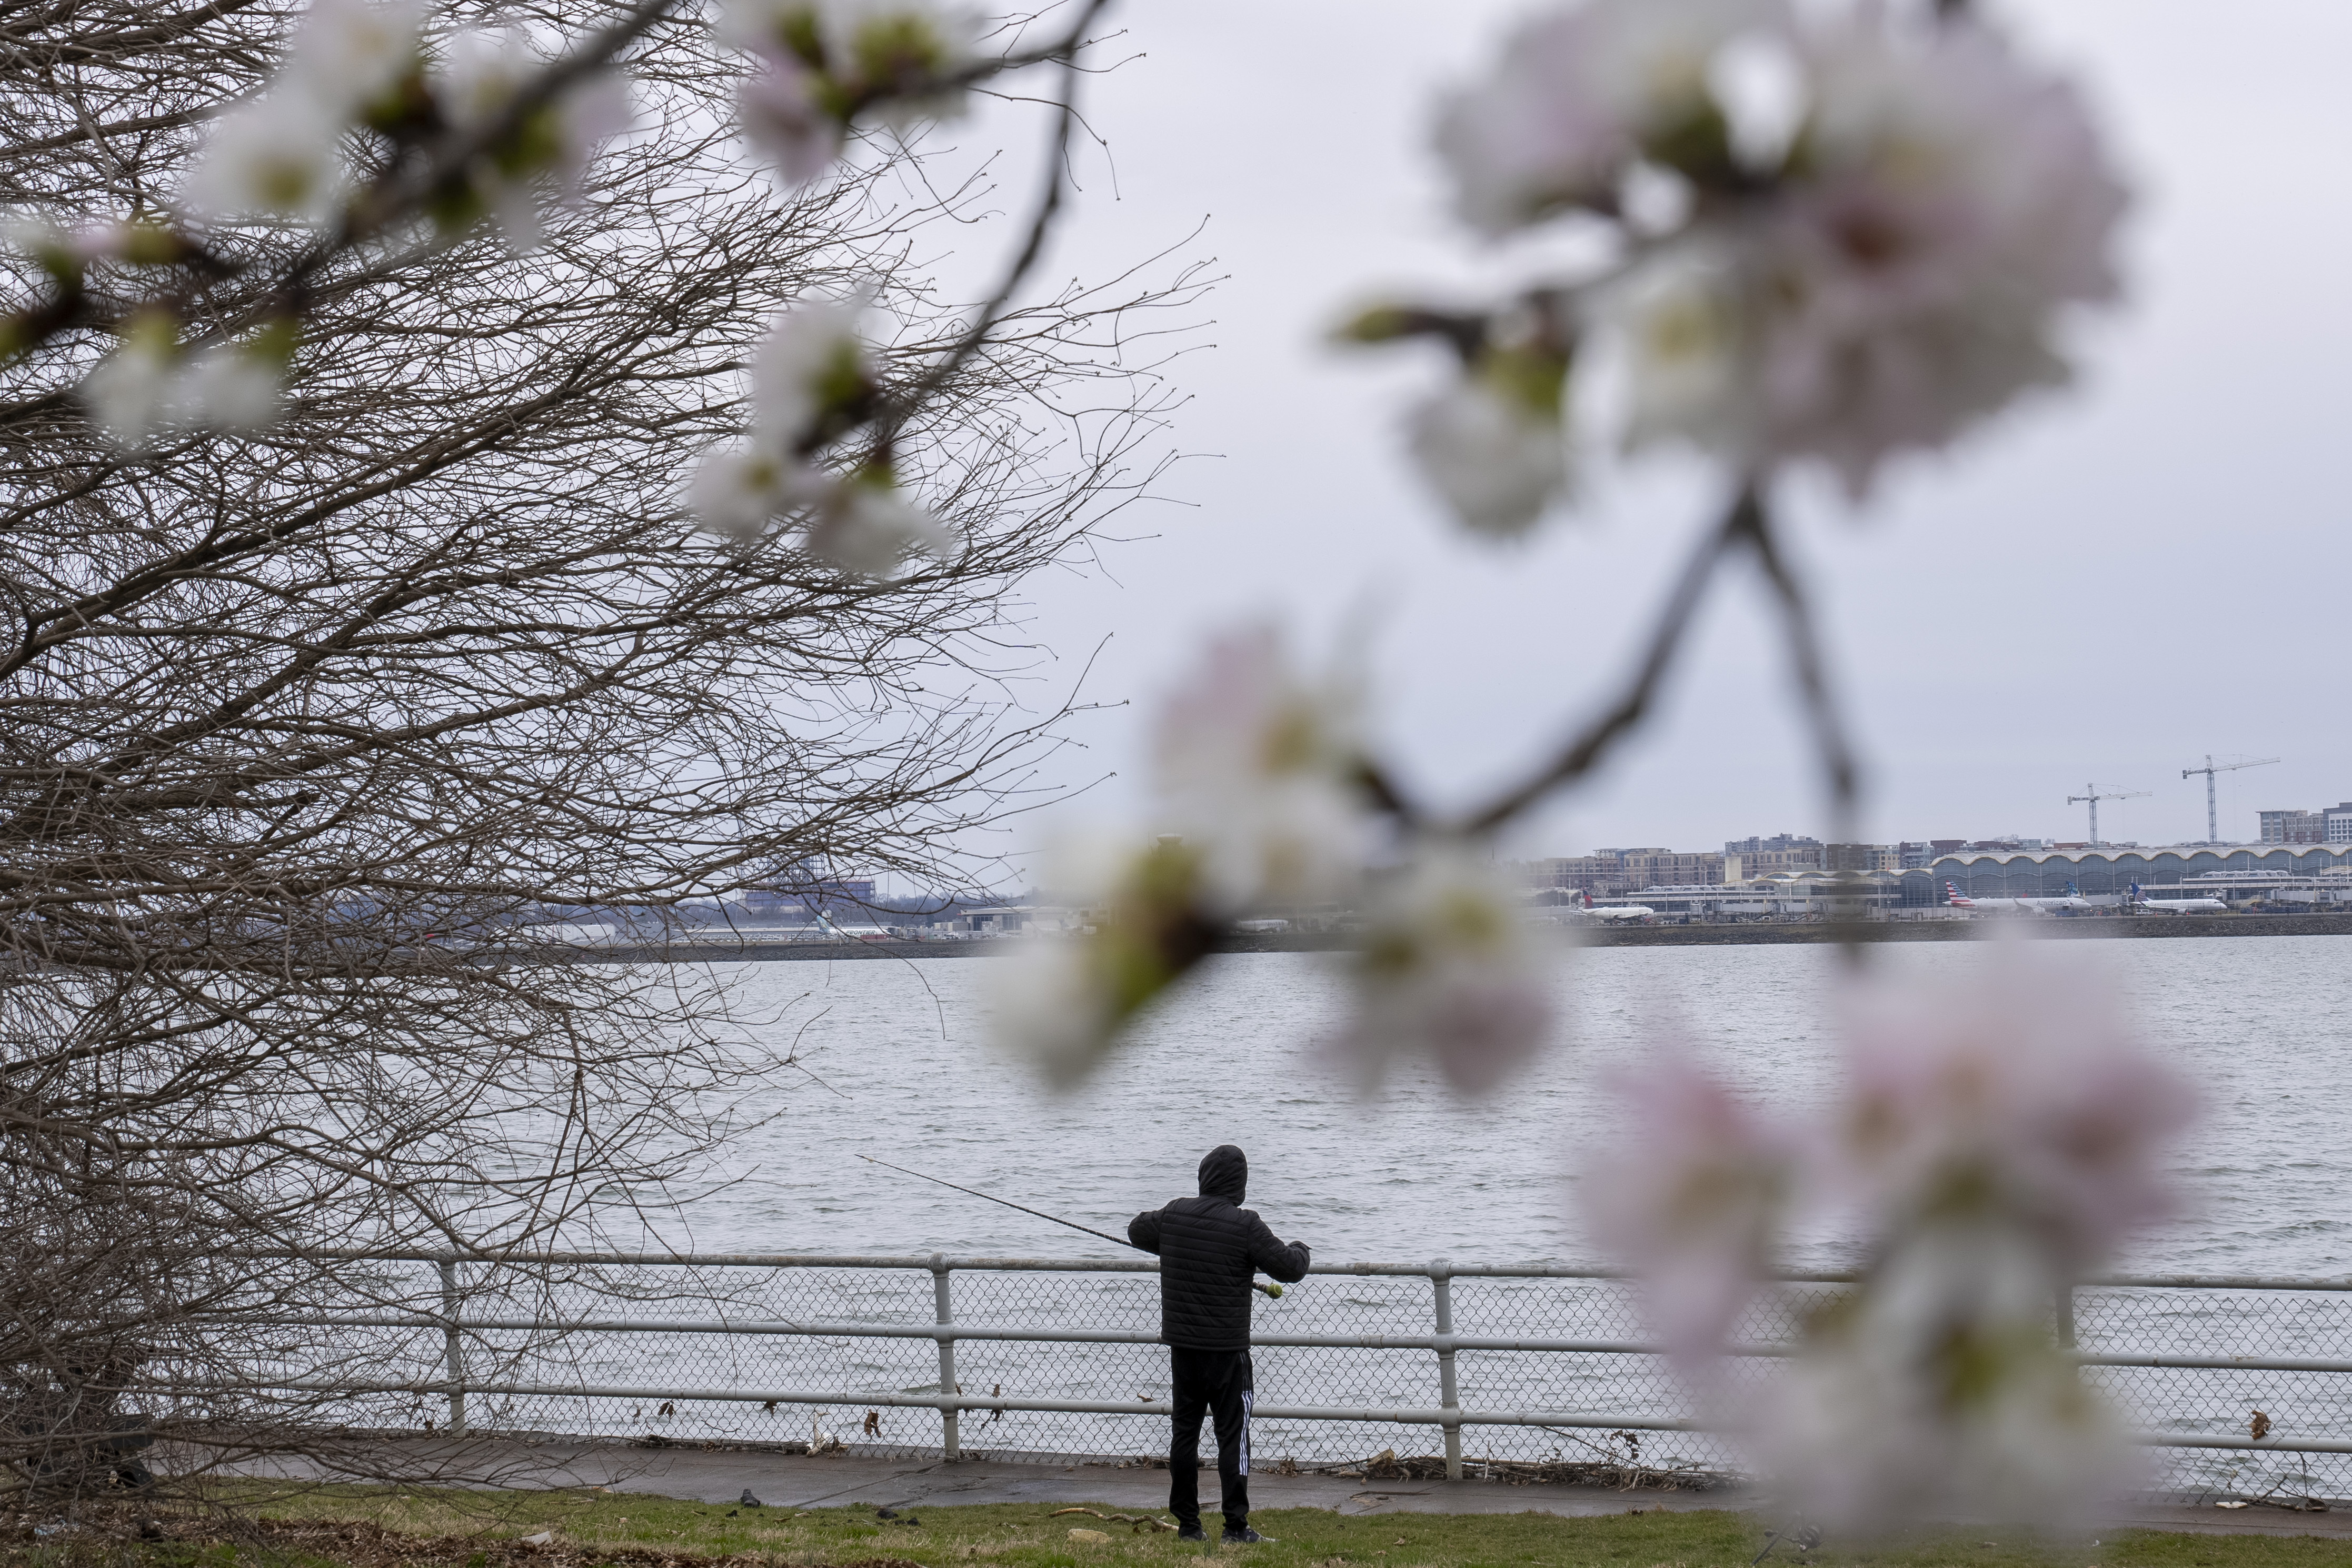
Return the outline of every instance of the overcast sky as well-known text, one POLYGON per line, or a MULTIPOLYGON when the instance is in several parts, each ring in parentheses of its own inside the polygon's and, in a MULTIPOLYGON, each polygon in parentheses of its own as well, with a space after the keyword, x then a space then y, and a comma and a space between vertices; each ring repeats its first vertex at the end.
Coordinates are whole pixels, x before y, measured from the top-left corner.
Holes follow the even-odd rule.
MULTIPOLYGON (((2223 837, 2252 837, 2257 809, 2352 800, 2352 544, 2344 485, 2352 329, 2352 6, 2266 0, 2221 8, 2168 0, 2038 0, 2002 10, 2034 56, 2077 68, 2139 196, 2126 235, 2128 305, 2078 332, 2079 384, 2022 405, 1948 455, 1899 464, 1864 511, 1801 482, 1784 491, 1797 551, 1815 580, 1868 768, 1865 828, 1871 838, 2084 836, 2085 782, 2151 792, 2101 808, 2104 837, 2160 843, 2204 837, 2204 781, 2179 776, 2208 753, 2285 759, 2221 780, 2223 837)), ((1174 243, 1205 219, 1196 249, 1223 275, 1199 351, 1177 372, 1189 399, 1173 434, 1187 461, 1102 573, 1057 575, 1038 586, 1035 625, 1068 675, 1106 638, 1087 694, 1134 706, 1084 720, 1066 778, 1120 777, 1067 810, 1100 821, 1135 809, 1150 711, 1205 631, 1253 615, 1278 615, 1316 652, 1352 613, 1374 618, 1381 733, 1403 769, 1436 797, 1459 799, 1524 765, 1601 700, 1716 491, 1708 474, 1676 459, 1599 465, 1585 502, 1520 548, 1482 548, 1455 535, 1401 457, 1397 412, 1440 368, 1433 359, 1335 354, 1318 337, 1345 307, 1382 288, 1510 277, 1516 258, 1483 255, 1447 217, 1426 141, 1433 94, 1487 57, 1521 5, 1496 0, 1188 3, 1123 7, 1137 58, 1095 88, 1087 113, 1110 147, 1080 159, 1084 191, 1046 271, 1095 275, 1174 243)), ((1556 855, 1607 845, 1716 846, 1730 836, 1824 830, 1824 810, 1746 569, 1728 575, 1660 716, 1603 778, 1530 822, 1506 851, 1556 855)), ((1016 841, 1041 841, 1053 821, 1032 819, 1016 841)))

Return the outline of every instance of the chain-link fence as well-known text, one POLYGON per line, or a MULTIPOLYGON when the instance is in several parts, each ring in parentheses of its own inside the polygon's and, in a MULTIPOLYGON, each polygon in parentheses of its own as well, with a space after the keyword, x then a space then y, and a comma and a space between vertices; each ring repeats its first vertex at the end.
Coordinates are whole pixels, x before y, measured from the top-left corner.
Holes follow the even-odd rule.
MULTIPOLYGON (((741 1444, 1017 1456, 1150 1457, 1165 1452, 1168 1385, 1153 1261, 914 1257, 641 1257, 572 1255, 502 1262, 383 1258, 371 1301, 350 1311, 327 1303, 300 1329, 316 1359, 292 1347, 279 1371, 292 1383, 336 1391, 352 1426, 554 1435, 656 1445, 741 1444)), ((1305 1282, 1255 1306, 1256 1452, 1261 1468, 1354 1466, 1383 1452, 1454 1475, 1535 1467, 1697 1478, 1738 1473, 1736 1450, 1704 1427, 1648 1334, 1631 1285, 1591 1270, 1440 1264, 1318 1264, 1305 1282)), ((2080 1288, 2055 1323, 2151 1455, 2150 1490, 2168 1495, 2352 1497, 2352 1281, 2171 1278, 2109 1280, 2080 1288)), ((1741 1375, 1768 1380, 1805 1320, 1845 1288, 1841 1275, 1786 1275, 1759 1299, 1738 1331, 1741 1375)))

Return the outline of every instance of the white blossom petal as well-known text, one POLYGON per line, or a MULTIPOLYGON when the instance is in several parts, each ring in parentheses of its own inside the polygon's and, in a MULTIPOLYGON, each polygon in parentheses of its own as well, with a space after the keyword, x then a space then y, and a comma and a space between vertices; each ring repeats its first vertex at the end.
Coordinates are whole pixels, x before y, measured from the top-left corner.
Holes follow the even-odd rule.
POLYGON ((1939 1226, 1895 1238, 1844 1311, 1829 1315, 1757 1407, 1756 1450, 1775 1482, 1807 1517, 1842 1532, 1885 1529, 1924 1519, 1970 1518, 2042 1528, 2087 1522, 2133 1470, 2132 1458, 2109 1414, 2084 1384, 2052 1331, 2053 1300, 2063 1281, 2027 1239, 2000 1226, 1939 1226))
POLYGON ((265 213, 317 224, 331 218, 342 196, 347 179, 339 147, 346 123, 308 94, 278 91, 229 110, 215 123, 184 192, 184 198, 194 210, 217 219, 265 213))
POLYGON ((820 104, 814 75, 795 57, 779 54, 763 56, 761 64, 740 87, 737 104, 740 124, 753 147, 772 160, 786 182, 798 186, 821 178, 840 157, 845 142, 845 128, 820 104))
POLYGON ((1024 942, 1016 953, 991 962, 987 977, 992 1034, 1002 1049, 1034 1064, 1055 1089, 1076 1085, 1104 1058, 1116 1039, 1117 1010, 1090 941, 1072 936, 1039 936, 1024 942))
POLYGON ((925 554, 942 561, 951 559, 955 537, 948 529, 896 486, 860 476, 838 482, 818 507, 805 540, 810 552, 839 570, 854 575, 879 578, 892 574, 910 554, 925 554))
POLYGON ((1577 1191, 1597 1239, 1640 1275, 1652 1323, 1669 1350, 1688 1371, 1721 1352, 1737 1319, 1768 1270, 1797 1161, 1787 1137, 1699 1065, 1685 1050, 1672 1047, 1617 1078, 1620 1137, 1587 1165, 1577 1191))
POLYGON ((2173 1203, 2163 1158, 2169 1143, 2193 1118, 2196 1100, 2187 1084, 2140 1046, 2127 1026, 2124 1000, 2106 987, 2004 952, 1990 981, 1883 985, 1856 991, 1846 1000, 1849 1092, 1834 1135, 1816 1145, 1826 1183, 1859 1205, 1871 1229, 1897 1229, 1923 1213, 1949 1213, 1962 1196, 1978 1210, 2032 1236, 2065 1268, 2094 1268, 2137 1227, 2163 1215, 2173 1203))
POLYGON ((1220 912, 1234 913, 1255 898, 1298 904, 1338 897, 1354 886, 1369 848, 1370 821, 1356 774, 1361 759, 1360 696, 1353 681, 1336 676, 1312 681, 1296 668, 1276 628, 1259 624, 1214 639, 1199 666, 1166 702, 1155 737, 1156 778, 1167 825, 1202 856, 1208 896, 1220 912))
POLYGON ((865 299, 811 299, 776 316, 751 361, 755 427, 761 440, 787 450, 797 449, 814 431, 822 419, 871 395, 877 374, 872 355, 860 331, 867 314, 865 299))
POLYGON ((1558 411, 1537 409, 1475 376, 1463 379, 1423 402, 1412 415, 1408 444, 1419 468, 1466 528, 1495 537, 1513 537, 1527 531, 1569 484, 1567 447, 1558 411))
POLYGON ((169 329, 133 328, 121 345, 92 369, 82 383, 80 393, 98 426, 117 444, 131 451, 144 448, 165 418, 176 358, 169 329))
POLYGON ((293 35, 286 65, 278 79, 282 89, 305 94, 339 117, 350 119, 394 89, 418 63, 418 37, 424 9, 420 0, 314 0, 293 35))
POLYGON ((1350 1025, 1327 1045, 1328 1052, 1366 1084, 1376 1082, 1394 1060, 1412 1053, 1429 1057, 1456 1088, 1475 1093, 1492 1090, 1549 1040, 1557 1019, 1544 959, 1551 949, 1523 919, 1513 892, 1488 865, 1460 851, 1424 846, 1411 862, 1378 891, 1368 913, 1363 951, 1354 966, 1354 1010, 1350 1025))
POLYGON ((716 450, 704 455, 688 486, 688 505, 701 528, 740 542, 757 537, 780 515, 797 502, 794 465, 758 447, 716 450))
POLYGON ((1492 74, 1448 98, 1437 130, 1436 147, 1454 181, 1457 212, 1481 232, 1500 235, 1580 204, 1606 210, 1645 145, 1719 110, 1710 89, 1711 69, 1725 46, 1747 34, 1786 29, 1789 13, 1773 0, 1592 0, 1549 12, 1517 32, 1492 74))
POLYGON ((1985 26, 1961 19, 1924 30, 1901 27, 1884 7, 1864 6, 1839 20, 1817 20, 1796 39, 1810 110, 1783 175, 1759 196, 1718 204, 1646 259, 1605 301, 1594 324, 1623 345, 1631 370, 1628 441, 1685 440, 1735 465, 1758 468, 1804 457, 1827 462, 1858 495, 1890 455, 1941 447, 2031 388, 2063 382, 2068 371, 2057 335, 2065 308, 2113 297, 2112 237, 2126 200, 2079 100, 2066 87, 2021 65, 1985 26))

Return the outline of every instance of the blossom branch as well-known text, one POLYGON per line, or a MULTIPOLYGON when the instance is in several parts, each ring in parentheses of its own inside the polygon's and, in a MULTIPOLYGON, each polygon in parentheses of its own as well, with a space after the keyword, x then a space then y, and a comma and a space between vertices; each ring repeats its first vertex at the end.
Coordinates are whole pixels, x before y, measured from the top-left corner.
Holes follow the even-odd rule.
MULTIPOLYGON (((425 210, 433 201, 464 181, 476 162, 517 141, 533 120, 570 90, 610 66, 616 56, 677 7, 679 0, 643 0, 574 51, 541 68, 479 124, 448 127, 418 163, 399 161, 346 205, 331 232, 295 256, 274 284, 184 344, 192 349, 233 338, 258 323, 303 314, 312 303, 315 281, 332 263, 425 210)), ((82 258, 43 257, 58 282, 52 298, 6 321, 0 353, 17 358, 74 327, 113 327, 140 313, 162 309, 176 319, 187 318, 207 288, 251 272, 252 264, 173 228, 141 222, 125 228, 120 258, 132 265, 179 267, 192 275, 184 284, 122 308, 100 309, 81 283, 82 258)), ((45 415, 59 400, 53 392, 0 407, 0 423, 45 415)), ((415 132, 404 128, 390 132, 396 142, 415 132)))
POLYGON ((1464 821, 1457 831, 1468 836, 1490 832, 1535 805, 1552 791, 1588 774, 1644 718, 1696 612, 1721 558, 1737 543, 1763 537, 1767 525, 1758 485, 1751 479, 1743 483, 1719 524, 1704 537, 1687 559, 1655 622, 1633 678, 1611 707, 1577 735, 1549 766, 1464 821))
POLYGON ((1780 549, 1759 506, 1755 527, 1743 536, 1771 589, 1780 610, 1792 668, 1820 756, 1831 799, 1833 842, 1854 840, 1859 767, 1832 689, 1811 602, 1803 586, 1780 549))

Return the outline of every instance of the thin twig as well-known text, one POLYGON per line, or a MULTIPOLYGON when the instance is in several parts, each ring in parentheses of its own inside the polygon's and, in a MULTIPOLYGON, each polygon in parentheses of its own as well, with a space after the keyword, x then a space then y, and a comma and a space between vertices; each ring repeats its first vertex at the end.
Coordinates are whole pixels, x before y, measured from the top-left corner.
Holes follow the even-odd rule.
POLYGON ((942 386, 986 340, 1011 299, 1035 264, 1058 214, 1068 180, 1068 153, 1072 132, 1078 120, 1076 100, 1079 74, 1076 57, 1095 18, 1108 6, 1111 0, 1090 0, 1061 44, 1034 59, 1060 61, 1066 78, 1045 169, 1045 188, 1020 250, 992 297, 973 315, 970 327, 944 356, 907 388, 889 398, 874 421, 877 455, 887 458, 897 434, 912 413, 942 386))
POLYGON ((1859 771, 1840 708, 1831 686, 1809 596, 1772 535, 1770 522, 1759 503, 1753 526, 1741 536, 1754 553, 1779 605, 1792 669, 1814 737, 1831 799, 1832 842, 1854 842, 1859 771))
POLYGON ((1644 717, 1696 612, 1720 559, 1734 543, 1763 528, 1763 509, 1753 479, 1743 483, 1719 524, 1704 537, 1686 561, 1657 619, 1633 679, 1614 705, 1576 736, 1549 766, 1462 822, 1459 831, 1467 836, 1489 832, 1532 807, 1554 790, 1586 775, 1644 717))

